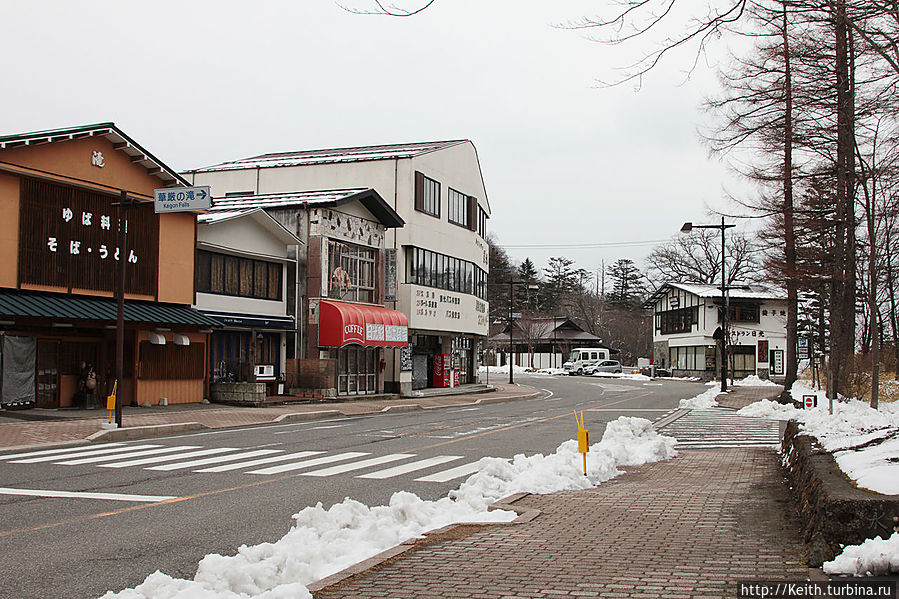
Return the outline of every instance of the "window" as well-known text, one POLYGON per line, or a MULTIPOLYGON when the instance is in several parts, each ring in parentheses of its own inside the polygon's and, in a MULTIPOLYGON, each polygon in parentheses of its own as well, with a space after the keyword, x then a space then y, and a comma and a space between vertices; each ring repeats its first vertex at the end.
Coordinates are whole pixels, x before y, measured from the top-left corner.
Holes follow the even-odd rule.
POLYGON ((278 263, 238 257, 201 250, 197 250, 196 289, 201 292, 281 301, 282 296, 282 265, 278 263))
POLYGON ((440 216, 440 183, 423 175, 422 173, 415 171, 415 209, 439 218, 440 216))
POLYGON ((420 248, 414 247, 408 247, 406 251, 406 283, 432 287, 474 295, 482 299, 486 299, 486 285, 487 273, 473 263, 420 248))
POLYGON ((477 233, 482 239, 486 239, 487 233, 487 215, 485 211, 478 206, 477 207, 477 213, 478 217, 477 228, 477 233))
POLYGON ((728 318, 730 322, 752 322, 756 323, 760 322, 759 317, 759 305, 735 305, 731 304, 729 307, 728 318))
POLYGON ((328 262, 329 274, 328 297, 338 299, 368 303, 375 303, 375 265, 377 257, 377 250, 352 244, 329 240, 328 245, 328 262))
POLYGON ((448 221, 466 228, 472 229, 473 220, 472 217, 472 208, 477 206, 475 198, 463 194, 449 187, 448 192, 448 221))
POLYGON ((663 311, 656 313, 656 330, 664 335, 691 332, 693 324, 698 324, 698 306, 692 306, 673 310, 663 311))

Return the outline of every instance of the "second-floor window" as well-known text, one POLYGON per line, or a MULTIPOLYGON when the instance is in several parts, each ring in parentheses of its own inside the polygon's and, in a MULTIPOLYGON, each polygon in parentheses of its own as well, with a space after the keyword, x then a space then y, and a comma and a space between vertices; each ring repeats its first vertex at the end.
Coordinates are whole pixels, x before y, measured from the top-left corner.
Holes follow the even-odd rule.
POLYGON ((656 321, 655 326, 656 330, 664 335, 691 332, 693 324, 698 324, 698 306, 691 306, 683 308, 658 312, 655 316, 656 321))
POLYGON ((375 291, 377 250, 352 244, 329 240, 328 245, 328 266, 329 270, 328 297, 335 299, 368 303, 375 303, 375 291))
POLYGON ((440 216, 440 183, 427 177, 421 173, 416 171, 415 174, 415 194, 414 205, 416 210, 420 211, 439 218, 440 216))
POLYGON ((478 204, 477 209, 477 233, 481 238, 486 240, 487 234, 487 214, 478 204))
POLYGON ((198 249, 197 253, 196 292, 210 293, 279 301, 282 299, 282 265, 278 263, 211 252, 198 249))
POLYGON ((482 299, 486 299, 486 285, 487 273, 475 264, 461 259, 416 247, 407 247, 406 260, 406 279, 408 283, 474 295, 482 299))
POLYGON ((472 206, 474 198, 461 193, 449 187, 448 192, 448 218, 449 222, 471 229, 472 227, 472 206))

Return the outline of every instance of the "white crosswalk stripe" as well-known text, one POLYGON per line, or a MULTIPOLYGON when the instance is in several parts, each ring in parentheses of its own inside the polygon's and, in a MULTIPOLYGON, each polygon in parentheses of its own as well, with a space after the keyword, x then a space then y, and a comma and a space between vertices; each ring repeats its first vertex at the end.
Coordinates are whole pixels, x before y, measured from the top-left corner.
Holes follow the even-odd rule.
POLYGON ((137 445, 126 447, 98 448, 91 450, 80 448, 67 454, 44 455, 37 457, 31 457, 24 459, 19 459, 11 461, 10 463, 28 463, 26 464, 45 462, 51 462, 57 460, 63 460, 71 458, 75 458, 100 455, 104 454, 148 448, 160 447, 154 444, 146 444, 144 445, 137 445))
POLYGON ((263 449, 240 453, 199 459, 157 466, 147 467, 146 470, 170 471, 179 469, 183 469, 241 459, 265 455, 270 455, 273 453, 282 453, 284 450, 267 450, 263 449))
POLYGON ((435 456, 437 457, 428 458, 367 474, 357 476, 357 478, 372 479, 386 479, 431 467, 460 459, 464 456, 435 456))
POLYGON ((660 433, 675 437, 678 441, 676 448, 685 449, 709 449, 739 447, 778 448, 780 441, 779 425, 777 421, 759 418, 739 416, 735 411, 724 408, 706 408, 686 411, 683 415, 673 420, 665 418, 658 427, 660 433))
MULTIPOLYGON (((163 472, 185 470, 200 473, 220 473, 236 471, 256 475, 273 475, 298 471, 297 476, 324 477, 336 476, 414 458, 415 454, 402 453, 373 456, 366 452, 344 452, 333 454, 317 450, 309 450, 286 453, 282 449, 227 448, 205 448, 195 445, 174 445, 109 443, 92 447, 81 446, 19 453, 0 456, 0 460, 10 464, 50 464, 64 466, 88 466, 100 468, 123 468, 134 467, 163 472)), ((451 455, 437 455, 357 475, 359 479, 381 480, 404 476, 460 460, 465 456, 451 455)), ((444 483, 476 472, 478 468, 475 462, 432 473, 414 480, 420 482, 444 483)))
POLYGON ((177 446, 173 447, 160 447, 138 451, 129 451, 126 453, 115 453, 98 456, 83 457, 78 459, 55 462, 54 463, 61 465, 79 465, 130 459, 145 456, 158 455, 182 451, 186 449, 198 449, 200 446, 177 446))
POLYGON ((474 462, 430 475, 415 479, 415 481, 422 482, 447 482, 451 480, 472 474, 478 471, 478 462, 474 462))
POLYGON ((253 460, 234 464, 230 464, 197 470, 194 472, 207 473, 215 473, 231 471, 254 466, 283 461, 299 459, 324 453, 320 451, 303 451, 253 460))
POLYGON ((305 468, 364 456, 369 454, 365 452, 346 452, 344 453, 291 463, 248 472, 248 474, 260 474, 264 475, 277 474, 290 471, 303 469, 305 468))
POLYGON ((400 460, 414 456, 414 454, 389 454, 387 455, 351 463, 334 466, 327 468, 310 472, 302 473, 303 476, 325 477, 360 469, 400 460))
MULTIPOLYGON (((46 450, 34 451, 23 453, 12 454, 0 456, 0 460, 10 460, 20 458, 58 454, 62 454, 74 451, 98 451, 95 449, 90 449, 82 446, 70 447, 46 450)), ((109 443, 103 445, 102 448, 110 448, 123 445, 122 443, 109 443)))
POLYGON ((108 464, 100 464, 99 467, 108 468, 122 468, 134 466, 141 466, 161 462, 173 461, 185 458, 190 458, 223 453, 238 451, 238 448, 227 447, 225 448, 218 448, 195 451, 190 451, 176 455, 156 456, 143 458, 108 464))

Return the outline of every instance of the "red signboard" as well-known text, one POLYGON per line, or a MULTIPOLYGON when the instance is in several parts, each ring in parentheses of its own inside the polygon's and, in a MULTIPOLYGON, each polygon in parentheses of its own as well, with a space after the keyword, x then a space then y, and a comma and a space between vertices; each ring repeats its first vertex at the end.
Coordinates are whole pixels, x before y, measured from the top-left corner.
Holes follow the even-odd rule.
POLYGON ((404 347, 408 345, 408 320, 403 313, 383 307, 345 302, 327 301, 322 300, 320 304, 319 333, 319 345, 325 347, 341 347, 351 344, 357 344, 365 346, 394 347, 404 347))
POLYGON ((817 396, 812 394, 804 394, 803 397, 803 404, 804 408, 808 409, 813 408, 817 406, 817 396))

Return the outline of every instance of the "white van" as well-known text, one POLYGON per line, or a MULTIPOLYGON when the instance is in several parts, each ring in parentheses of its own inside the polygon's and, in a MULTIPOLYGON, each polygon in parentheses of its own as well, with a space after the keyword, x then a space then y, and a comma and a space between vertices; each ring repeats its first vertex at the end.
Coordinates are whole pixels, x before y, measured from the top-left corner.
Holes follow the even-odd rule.
POLYGON ((561 367, 570 375, 583 375, 585 367, 596 364, 600 360, 609 360, 609 350, 604 348, 577 348, 572 350, 569 358, 561 367))

